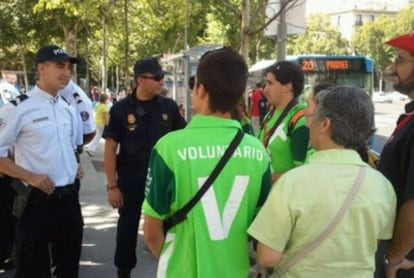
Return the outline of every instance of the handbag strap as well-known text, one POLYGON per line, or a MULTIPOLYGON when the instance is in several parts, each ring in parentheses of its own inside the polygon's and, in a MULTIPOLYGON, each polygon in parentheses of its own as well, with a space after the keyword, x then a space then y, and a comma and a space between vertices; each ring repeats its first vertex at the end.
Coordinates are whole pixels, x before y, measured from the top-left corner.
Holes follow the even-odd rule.
POLYGON ((182 208, 178 210, 172 215, 166 219, 165 219, 163 224, 164 232, 169 231, 167 230, 186 219, 188 213, 202 197, 207 191, 213 183, 232 155, 241 141, 245 133, 239 128, 237 133, 226 150, 222 157, 219 161, 210 175, 199 190, 193 197, 192 199, 185 204, 182 208))
POLYGON ((296 254, 278 268, 277 272, 280 277, 284 274, 294 265, 305 257, 311 252, 327 238, 332 232, 342 219, 350 206, 361 186, 366 173, 366 166, 361 166, 358 173, 353 185, 344 201, 342 205, 333 219, 330 223, 320 235, 314 240, 307 245, 303 250, 296 254))

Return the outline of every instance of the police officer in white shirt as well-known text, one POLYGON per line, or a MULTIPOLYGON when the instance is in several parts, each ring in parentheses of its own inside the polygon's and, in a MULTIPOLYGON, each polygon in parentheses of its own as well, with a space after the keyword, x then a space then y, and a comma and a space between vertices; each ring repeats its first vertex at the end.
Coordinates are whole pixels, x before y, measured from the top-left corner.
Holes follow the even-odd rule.
POLYGON ((79 114, 81 118, 82 122, 83 144, 89 143, 93 138, 95 134, 96 128, 94 118, 92 101, 90 99, 82 89, 71 79, 69 79, 67 85, 58 92, 68 103, 74 107, 79 114))
POLYGON ((79 117, 74 110, 58 93, 59 89, 63 88, 71 74, 72 63, 78 63, 78 59, 70 56, 57 46, 50 45, 42 48, 38 51, 36 59, 36 66, 39 76, 38 83, 27 99, 14 106, 6 120, 1 121, 0 132, 0 169, 6 174, 22 181, 30 192, 25 210, 16 223, 15 252, 16 270, 16 277, 51 277, 49 249, 57 241, 64 244, 59 246, 64 249, 54 263, 56 267, 54 272, 57 277, 78 277, 79 262, 81 250, 83 223, 78 196, 74 183, 75 179, 83 177, 83 172, 78 162, 74 149, 79 143, 79 117), (6 155, 14 147, 14 162, 6 155))

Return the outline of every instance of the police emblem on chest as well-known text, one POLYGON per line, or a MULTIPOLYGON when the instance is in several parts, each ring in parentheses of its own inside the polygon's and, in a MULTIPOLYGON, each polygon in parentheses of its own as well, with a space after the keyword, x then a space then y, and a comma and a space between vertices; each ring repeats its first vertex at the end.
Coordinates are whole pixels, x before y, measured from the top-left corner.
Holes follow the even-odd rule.
POLYGON ((127 127, 129 131, 134 131, 136 128, 137 127, 136 123, 136 119, 134 115, 135 114, 128 114, 127 120, 128 124, 127 127))

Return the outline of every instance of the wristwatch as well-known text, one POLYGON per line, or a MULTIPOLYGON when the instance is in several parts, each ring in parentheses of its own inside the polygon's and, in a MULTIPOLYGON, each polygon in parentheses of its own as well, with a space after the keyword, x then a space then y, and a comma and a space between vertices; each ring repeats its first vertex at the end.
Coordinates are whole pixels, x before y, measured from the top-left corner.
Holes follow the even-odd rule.
POLYGON ((107 190, 107 192, 114 189, 118 188, 118 186, 114 186, 110 187, 108 183, 106 188, 107 190))
POLYGON ((394 267, 402 263, 404 259, 404 258, 394 263, 391 263, 388 259, 386 255, 384 254, 383 258, 383 262, 385 267, 394 267))

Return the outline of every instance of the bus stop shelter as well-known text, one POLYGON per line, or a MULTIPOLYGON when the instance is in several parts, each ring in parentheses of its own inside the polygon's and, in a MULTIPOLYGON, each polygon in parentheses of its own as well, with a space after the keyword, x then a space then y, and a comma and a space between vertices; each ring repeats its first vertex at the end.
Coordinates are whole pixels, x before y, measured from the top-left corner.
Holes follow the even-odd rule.
POLYGON ((160 61, 165 70, 172 73, 166 76, 164 80, 164 85, 169 92, 171 96, 178 104, 182 104, 185 109, 185 117, 188 122, 191 118, 192 113, 191 108, 191 99, 189 94, 188 81, 189 77, 195 75, 200 57, 205 53, 222 47, 221 45, 209 44, 204 44, 185 50, 180 53, 172 54, 164 54, 160 61))

